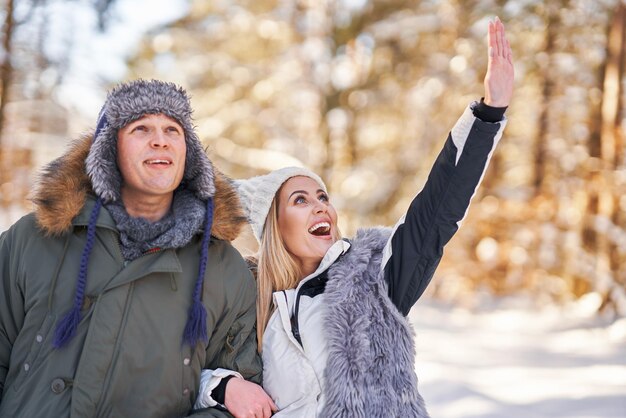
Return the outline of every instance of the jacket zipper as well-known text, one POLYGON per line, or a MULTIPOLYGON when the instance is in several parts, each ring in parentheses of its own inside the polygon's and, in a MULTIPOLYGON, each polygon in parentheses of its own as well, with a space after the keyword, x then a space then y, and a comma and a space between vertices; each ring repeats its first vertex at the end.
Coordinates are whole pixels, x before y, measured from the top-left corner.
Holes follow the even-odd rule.
POLYGON ((296 300, 295 310, 294 314, 291 318, 292 333, 294 337, 300 345, 301 347, 302 345, 301 337, 300 335, 298 322, 299 306, 300 298, 301 294, 299 292, 296 298, 296 300))
POLYGON ((112 375, 115 370, 120 352, 120 348, 123 334, 127 324, 130 307, 134 292, 134 281, 129 286, 126 297, 126 299, 122 316, 117 333, 113 350, 112 359, 105 376, 103 384, 103 389, 100 395, 96 408, 96 412, 95 416, 101 416, 103 405, 103 394, 109 391, 109 387, 111 384, 112 375))
MULTIPOLYGON (((290 319, 292 330, 292 334, 302 348, 301 334, 299 328, 298 316, 299 315, 300 298, 304 292, 308 296, 314 297, 325 292, 326 284, 328 280, 328 269, 326 269, 317 276, 311 279, 303 285, 298 291, 296 295, 295 309, 294 314, 290 319)), ((349 251, 349 246, 348 249, 343 251, 337 258, 328 268, 334 264, 338 260, 349 251)), ((342 240, 350 244, 350 241, 344 238, 342 240)))
POLYGON ((326 271, 305 283, 299 290, 296 296, 294 315, 290 319, 292 329, 292 333, 294 337, 302 347, 301 334, 299 328, 299 322, 298 320, 300 304, 300 299, 303 294, 307 296, 314 297, 324 293, 327 281, 328 280, 326 271))

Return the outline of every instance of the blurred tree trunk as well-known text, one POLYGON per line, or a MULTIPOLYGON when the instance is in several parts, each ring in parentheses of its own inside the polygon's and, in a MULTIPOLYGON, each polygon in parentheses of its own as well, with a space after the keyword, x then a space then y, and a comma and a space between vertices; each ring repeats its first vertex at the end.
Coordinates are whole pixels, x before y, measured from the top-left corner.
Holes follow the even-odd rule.
POLYGON ((560 29, 560 23, 559 10, 561 7, 561 2, 555 5, 551 3, 545 5, 546 11, 546 28, 544 46, 543 51, 545 59, 541 62, 541 79, 544 83, 541 87, 540 107, 540 114, 538 120, 538 127, 535 141, 533 179, 533 185, 535 196, 541 195, 545 186, 547 145, 550 137, 550 128, 549 124, 550 116, 550 106, 554 93, 554 82, 553 75, 554 69, 552 56, 555 52, 555 42, 560 29))
POLYGON ((620 120, 623 104, 621 99, 622 95, 622 75, 624 71, 625 43, 626 7, 623 2, 620 2, 611 21, 607 42, 607 59, 603 90, 602 111, 602 125, 601 158, 608 164, 607 169, 611 170, 617 168, 623 156, 623 138, 620 126, 620 120))
POLYGON ((618 208, 620 196, 618 194, 613 174, 623 159, 623 137, 620 126, 623 104, 621 97, 623 92, 622 85, 626 47, 626 7, 620 2, 609 23, 607 38, 606 60, 600 71, 601 101, 592 114, 589 152, 592 159, 589 175, 589 191, 585 224, 583 230, 583 246, 593 257, 596 263, 595 267, 596 279, 602 279, 606 276, 612 277, 608 286, 602 285, 600 290, 603 296, 602 308, 615 304, 611 295, 612 284, 624 286, 619 280, 620 256, 619 247, 608 238, 608 228, 618 225, 621 221, 618 208))
POLYGON ((3 60, 0 66, 0 149, 2 146, 2 142, 4 130, 6 105, 8 99, 13 69, 11 62, 12 52, 12 38, 15 26, 13 18, 14 12, 14 0, 7 0, 5 12, 6 14, 3 24, 2 29, 3 60))

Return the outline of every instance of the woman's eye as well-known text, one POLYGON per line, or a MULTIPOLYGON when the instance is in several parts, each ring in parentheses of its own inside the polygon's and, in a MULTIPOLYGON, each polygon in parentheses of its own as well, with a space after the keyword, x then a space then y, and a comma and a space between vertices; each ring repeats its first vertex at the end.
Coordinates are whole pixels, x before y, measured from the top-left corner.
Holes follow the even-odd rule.
POLYGON ((318 199, 323 202, 328 202, 329 200, 328 196, 325 194, 321 194, 318 199))
POLYGON ((295 204, 299 204, 306 203, 306 200, 304 196, 299 196, 295 198, 294 202, 295 204))

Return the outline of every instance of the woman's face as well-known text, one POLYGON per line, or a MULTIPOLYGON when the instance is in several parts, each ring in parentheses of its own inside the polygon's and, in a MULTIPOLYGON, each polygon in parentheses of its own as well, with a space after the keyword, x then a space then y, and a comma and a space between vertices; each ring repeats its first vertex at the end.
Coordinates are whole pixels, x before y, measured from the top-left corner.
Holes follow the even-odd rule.
POLYGON ((302 176, 291 178, 283 184, 278 196, 278 226, 282 238, 287 250, 299 263, 304 276, 313 273, 328 250, 338 238, 337 224, 337 214, 328 197, 315 180, 302 176))

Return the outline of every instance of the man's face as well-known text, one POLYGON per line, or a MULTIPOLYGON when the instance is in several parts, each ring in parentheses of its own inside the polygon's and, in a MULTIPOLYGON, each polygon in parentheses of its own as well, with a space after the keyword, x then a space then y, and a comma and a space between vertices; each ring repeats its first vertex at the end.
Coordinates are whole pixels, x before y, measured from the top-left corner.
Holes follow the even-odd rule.
POLYGON ((186 154, 186 146, 183 128, 173 119, 162 114, 156 115, 146 115, 122 128, 118 132, 117 152, 118 151, 117 163, 121 173, 123 182, 122 189, 122 196, 126 204, 130 201, 139 202, 156 197, 171 197, 183 178, 186 154))

